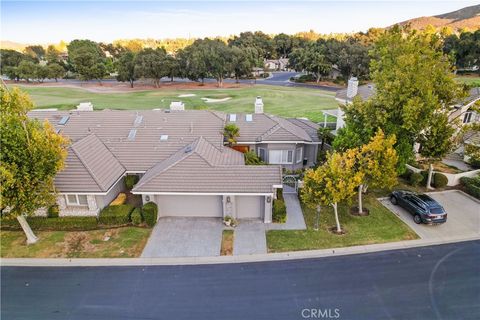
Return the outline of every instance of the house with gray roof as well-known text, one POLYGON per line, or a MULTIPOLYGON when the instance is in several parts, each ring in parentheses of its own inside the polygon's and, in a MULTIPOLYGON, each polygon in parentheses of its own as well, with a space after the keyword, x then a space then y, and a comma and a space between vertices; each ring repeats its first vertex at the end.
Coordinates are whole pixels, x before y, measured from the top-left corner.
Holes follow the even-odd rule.
POLYGON ((316 132, 318 125, 306 119, 287 119, 261 113, 243 114, 228 114, 206 110, 157 110, 123 111, 119 110, 83 111, 34 110, 29 113, 30 117, 47 120, 55 127, 56 131, 70 139, 65 167, 54 179, 58 195, 57 201, 61 216, 84 215, 96 215, 115 198, 119 192, 125 191, 124 182, 125 175, 139 175, 139 181, 130 192, 141 196, 144 203, 155 202, 159 209, 159 217, 170 216, 222 217, 229 216, 239 219, 260 219, 267 223, 271 221, 273 200, 276 196, 276 190, 282 187, 282 168, 297 169, 315 164, 319 141, 316 132), (240 129, 239 143, 232 148, 225 145, 222 128, 228 123, 235 123, 240 129), (243 151, 254 151, 270 165, 245 165, 243 151))

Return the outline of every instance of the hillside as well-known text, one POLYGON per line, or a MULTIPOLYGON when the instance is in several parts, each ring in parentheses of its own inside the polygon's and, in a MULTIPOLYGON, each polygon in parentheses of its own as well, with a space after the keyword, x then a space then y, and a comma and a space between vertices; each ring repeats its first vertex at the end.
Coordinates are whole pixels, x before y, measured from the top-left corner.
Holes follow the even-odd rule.
POLYGON ((0 48, 3 49, 8 49, 15 50, 21 52, 27 46, 29 45, 25 44, 24 44, 6 40, 0 40, 0 48))
POLYGON ((423 29, 430 25, 436 28, 449 27, 455 30, 463 29, 474 30, 480 29, 480 5, 475 5, 467 7, 451 12, 439 15, 433 16, 415 18, 405 21, 398 23, 402 25, 410 24, 413 29, 423 29))

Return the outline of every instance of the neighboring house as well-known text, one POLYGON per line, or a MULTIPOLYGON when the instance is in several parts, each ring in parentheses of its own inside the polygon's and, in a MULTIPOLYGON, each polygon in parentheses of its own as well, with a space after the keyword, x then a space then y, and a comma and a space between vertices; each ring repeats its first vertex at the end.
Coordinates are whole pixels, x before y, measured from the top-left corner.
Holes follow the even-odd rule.
POLYGON ((219 217, 230 216, 240 219, 261 219, 265 222, 271 222, 272 202, 276 195, 276 189, 282 188, 282 170, 280 165, 245 166, 243 154, 224 145, 223 130, 226 123, 236 122, 240 129, 239 145, 250 146, 268 161, 290 168, 301 168, 315 163, 317 146, 316 125, 305 119, 286 119, 263 114, 237 115, 237 121, 232 121, 234 117, 219 112, 204 110, 175 111, 160 110, 123 111, 117 110, 81 111, 33 110, 28 116, 40 119, 48 119, 60 133, 68 137, 71 141, 64 170, 58 173, 55 179, 55 186, 58 192, 58 203, 61 216, 76 215, 96 215, 116 197, 118 193, 124 191, 124 176, 137 175, 141 178, 131 192, 141 195, 144 202, 154 201, 159 207, 159 216, 186 216, 219 217))
MULTIPOLYGON (((480 122, 480 115, 471 108, 476 101, 480 100, 480 87, 476 87, 471 89, 467 98, 453 106, 453 110, 450 115, 450 119, 460 119, 461 124, 465 124, 475 122, 480 122)), ((336 100, 343 104, 347 104, 351 103, 355 97, 359 97, 363 100, 367 100, 373 96, 375 92, 375 88, 373 84, 358 86, 358 80, 355 78, 351 78, 348 83, 348 88, 337 91, 336 96, 336 100)), ((325 115, 336 116, 337 122, 336 131, 345 125, 344 118, 344 112, 339 108, 337 109, 323 111, 325 115)))
POLYGON ((268 70, 275 71, 286 71, 288 70, 288 66, 289 60, 285 58, 280 58, 282 59, 268 59, 264 61, 265 68, 268 70))

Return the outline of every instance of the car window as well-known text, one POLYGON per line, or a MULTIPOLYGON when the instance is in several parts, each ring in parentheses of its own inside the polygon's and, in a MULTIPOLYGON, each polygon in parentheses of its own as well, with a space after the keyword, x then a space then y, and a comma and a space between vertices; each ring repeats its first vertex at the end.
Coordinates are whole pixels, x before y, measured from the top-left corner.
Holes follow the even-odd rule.
POLYGON ((439 207, 432 207, 434 208, 430 208, 430 213, 436 214, 440 214, 444 213, 444 212, 443 208, 439 207))
POLYGON ((421 208, 425 208, 423 204, 418 201, 418 200, 413 197, 411 197, 410 201, 415 205, 421 208))

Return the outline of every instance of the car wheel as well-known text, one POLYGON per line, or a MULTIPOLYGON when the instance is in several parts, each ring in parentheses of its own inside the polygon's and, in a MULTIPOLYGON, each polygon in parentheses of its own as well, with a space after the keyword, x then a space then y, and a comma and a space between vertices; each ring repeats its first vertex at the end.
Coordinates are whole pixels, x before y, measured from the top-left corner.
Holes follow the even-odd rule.
POLYGON ((399 204, 398 203, 398 201, 396 197, 392 195, 390 198, 391 203, 395 205, 399 204))
POLYGON ((416 224, 420 224, 422 222, 421 218, 419 214, 416 214, 413 218, 413 219, 416 224))

